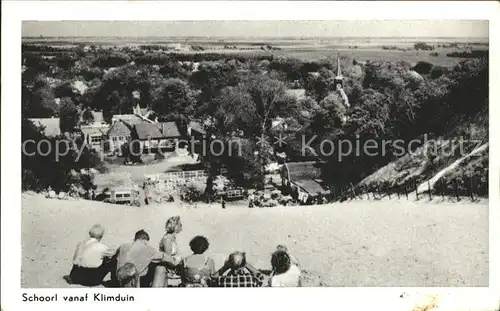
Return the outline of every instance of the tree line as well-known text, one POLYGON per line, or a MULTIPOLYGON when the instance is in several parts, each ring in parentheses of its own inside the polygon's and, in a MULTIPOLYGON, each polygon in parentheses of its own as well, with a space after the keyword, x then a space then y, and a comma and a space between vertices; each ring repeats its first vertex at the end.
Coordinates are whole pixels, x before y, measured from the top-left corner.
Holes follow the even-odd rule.
POLYGON ((203 162, 210 176, 206 194, 211 192, 212 179, 223 170, 238 184, 262 185, 265 165, 276 160, 276 152, 285 151, 289 161, 312 159, 325 163, 325 180, 333 186, 355 183, 396 158, 393 149, 377 156, 349 155, 340 162, 336 156, 319 156, 301 153, 301 137, 319 137, 310 145, 318 149, 321 141, 327 139, 333 141, 346 140, 351 142, 373 140, 381 141, 398 139, 408 141, 424 134, 444 135, 460 124, 468 123, 479 112, 488 108, 488 57, 484 56, 463 61, 451 68, 436 66, 428 62, 421 62, 414 66, 404 61, 370 61, 363 64, 348 57, 341 57, 342 72, 345 77, 344 89, 352 107, 346 110, 342 108, 342 99, 335 87, 336 58, 307 62, 291 58, 267 56, 207 53, 179 54, 155 54, 129 51, 88 53, 83 56, 73 56, 74 63, 69 67, 53 65, 59 70, 51 71, 32 63, 23 74, 23 117, 45 117, 58 116, 67 121, 64 130, 76 127, 80 121, 74 116, 89 109, 102 111, 105 119, 110 120, 113 114, 132 113, 132 106, 150 107, 160 121, 175 121, 183 129, 191 120, 205 124, 208 137, 216 137, 230 146, 231 140, 238 140, 243 151, 239 157, 205 155, 203 162), (272 138, 281 133, 287 136, 287 143, 282 147, 271 146, 272 138), (83 94, 75 91, 71 83, 78 80, 84 81, 88 88, 83 94), (294 88, 304 88, 306 97, 302 98, 291 96, 289 90, 294 88), (275 129, 272 122, 278 118, 285 120, 286 129, 275 129), (52 86, 48 78, 59 80, 52 86), (345 114, 348 121, 344 124, 340 121, 345 114), (61 98, 60 104, 53 103, 55 98, 61 98))

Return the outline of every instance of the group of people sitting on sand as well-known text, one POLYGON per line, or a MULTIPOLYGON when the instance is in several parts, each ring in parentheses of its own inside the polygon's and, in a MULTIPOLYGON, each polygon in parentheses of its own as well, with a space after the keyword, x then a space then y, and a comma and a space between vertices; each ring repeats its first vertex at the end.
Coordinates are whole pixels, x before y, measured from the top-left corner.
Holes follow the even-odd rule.
POLYGON ((206 253, 209 247, 207 238, 200 236, 195 236, 189 244, 193 254, 182 258, 179 254, 179 250, 176 240, 176 235, 182 231, 182 225, 179 215, 168 219, 166 223, 166 231, 160 242, 159 249, 155 248, 149 244, 150 237, 145 230, 140 230, 135 233, 133 242, 123 244, 115 251, 110 249, 101 242, 105 231, 102 225, 94 225, 89 231, 89 239, 78 243, 73 259, 73 266, 68 279, 70 283, 88 286, 96 286, 102 284, 105 277, 110 273, 112 285, 118 287, 161 287, 172 286, 171 281, 177 280, 177 286, 186 287, 259 287, 263 286, 278 287, 296 287, 301 286, 301 270, 298 261, 290 254, 285 246, 279 245, 271 256, 271 262, 272 270, 268 273, 257 269, 247 261, 245 252, 236 251, 230 254, 221 268, 216 270, 214 261, 206 253))

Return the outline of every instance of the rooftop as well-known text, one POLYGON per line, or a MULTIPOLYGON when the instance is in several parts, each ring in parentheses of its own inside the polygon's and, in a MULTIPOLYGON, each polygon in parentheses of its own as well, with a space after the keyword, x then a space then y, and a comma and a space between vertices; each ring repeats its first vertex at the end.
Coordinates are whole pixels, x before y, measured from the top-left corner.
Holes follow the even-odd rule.
POLYGON ((99 134, 106 135, 107 131, 108 133, 109 126, 99 126, 85 125, 80 127, 81 132, 85 135, 94 134, 99 134))
POLYGON ((175 122, 164 122, 162 123, 150 123, 136 124, 135 129, 138 139, 143 140, 150 139, 167 138, 180 137, 179 131, 175 122))
POLYGON ((287 170, 291 180, 295 181, 297 180, 301 180, 314 179, 321 178, 322 172, 318 162, 312 161, 306 162, 293 162, 284 164, 284 168, 287 170))
POLYGON ((108 136, 129 136, 130 134, 132 129, 131 125, 128 124, 120 120, 116 122, 109 128, 109 129, 107 133, 108 136))
POLYGON ((310 194, 318 194, 326 192, 326 188, 325 190, 320 183, 316 180, 310 179, 306 179, 308 180, 303 180, 295 181, 294 183, 306 191, 310 194))
POLYGON ((115 121, 119 120, 123 121, 130 125, 134 125, 142 123, 145 123, 145 121, 140 117, 134 114, 117 114, 119 115, 114 115, 111 119, 115 121))

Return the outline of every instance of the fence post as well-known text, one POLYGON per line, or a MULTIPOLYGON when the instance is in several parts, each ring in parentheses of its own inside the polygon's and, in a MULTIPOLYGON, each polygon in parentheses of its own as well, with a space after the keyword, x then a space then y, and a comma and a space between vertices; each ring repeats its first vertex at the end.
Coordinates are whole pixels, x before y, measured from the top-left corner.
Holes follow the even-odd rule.
POLYGON ((398 187, 397 186, 396 191, 398 199, 400 199, 400 188, 398 187))
POLYGON ((414 177, 413 182, 416 195, 416 200, 419 200, 418 193, 418 191, 415 178, 414 177))
POLYGON ((442 198, 444 201, 445 193, 444 195, 445 189, 444 179, 441 179, 441 192, 442 198))
POLYGON ((458 188, 458 183, 455 179, 454 185, 455 193, 457 200, 458 201, 460 200, 458 188))
POLYGON ((429 200, 432 200, 431 188, 430 184, 430 180, 427 181, 428 185, 428 188, 429 200))
POLYGON ((350 183, 351 189, 353 193, 353 197, 354 195, 353 199, 357 199, 357 195, 353 185, 354 184, 350 183))
POLYGON ((404 184, 404 191, 407 201, 409 199, 408 196, 407 186, 408 185, 404 184))
POLYGON ((473 176, 471 176, 470 181, 470 194, 472 202, 474 200, 473 189, 473 176))

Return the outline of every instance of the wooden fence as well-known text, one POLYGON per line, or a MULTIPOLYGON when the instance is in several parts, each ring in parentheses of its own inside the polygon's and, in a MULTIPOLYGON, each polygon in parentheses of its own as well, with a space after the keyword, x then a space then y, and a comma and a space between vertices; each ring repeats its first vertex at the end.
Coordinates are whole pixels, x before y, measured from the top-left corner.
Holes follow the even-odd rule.
POLYGON ((465 197, 473 201, 482 198, 488 197, 488 182, 480 181, 473 177, 471 178, 463 178, 463 183, 459 184, 455 182, 450 185, 446 185, 443 178, 436 182, 432 188, 428 180, 428 186, 426 191, 418 191, 418 185, 424 182, 413 179, 403 185, 397 186, 385 186, 357 187, 352 184, 334 187, 330 189, 333 201, 344 201, 350 199, 360 199, 379 200, 383 198, 414 199, 418 200, 427 198, 430 200, 437 197, 446 198, 453 198, 459 201, 465 197))
POLYGON ((179 180, 184 181, 195 181, 207 179, 208 175, 206 171, 200 170, 196 171, 187 171, 171 172, 155 174, 151 174, 145 175, 145 181, 160 182, 164 182, 163 183, 179 181, 179 180))

